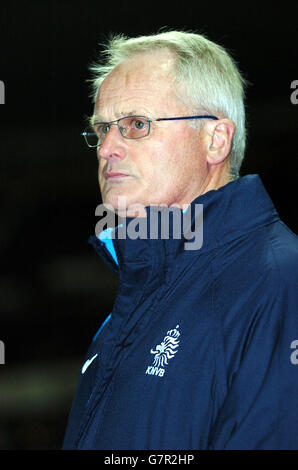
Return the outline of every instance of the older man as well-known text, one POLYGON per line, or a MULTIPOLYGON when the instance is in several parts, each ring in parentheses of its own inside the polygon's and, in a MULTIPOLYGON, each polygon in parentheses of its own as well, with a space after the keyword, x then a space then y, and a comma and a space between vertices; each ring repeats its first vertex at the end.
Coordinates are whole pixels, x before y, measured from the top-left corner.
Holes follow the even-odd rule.
POLYGON ((135 38, 116 37, 110 41, 106 63, 94 65, 94 113, 90 120, 92 127, 84 133, 88 145, 96 148, 99 164, 99 183, 104 204, 127 221, 149 221, 152 212, 159 206, 174 208, 173 214, 190 214, 191 227, 203 231, 202 243, 198 249, 185 249, 185 233, 174 237, 175 217, 168 217, 169 236, 130 237, 127 230, 119 236, 120 226, 105 230, 90 239, 96 250, 110 267, 120 274, 120 284, 112 312, 95 335, 85 358, 64 441, 65 449, 298 449, 298 360, 295 353, 298 343, 297 260, 298 250, 296 237, 281 221, 258 176, 250 175, 240 178, 239 171, 245 148, 244 81, 232 59, 223 48, 197 34, 172 31, 152 36, 135 38), (195 223, 196 206, 203 207, 203 220, 198 228, 195 223))

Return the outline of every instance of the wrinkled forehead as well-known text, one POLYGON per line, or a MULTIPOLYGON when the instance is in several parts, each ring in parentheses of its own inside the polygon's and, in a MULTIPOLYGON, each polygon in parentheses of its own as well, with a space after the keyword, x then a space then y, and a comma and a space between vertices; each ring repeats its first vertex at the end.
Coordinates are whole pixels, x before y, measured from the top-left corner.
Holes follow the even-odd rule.
POLYGON ((173 70, 174 64, 174 59, 172 53, 165 50, 152 53, 143 53, 126 60, 113 69, 101 84, 97 97, 94 109, 94 114, 98 120, 108 120, 113 118, 117 118, 126 111, 132 113, 132 108, 134 109, 143 103, 145 107, 154 101, 174 98, 173 70))

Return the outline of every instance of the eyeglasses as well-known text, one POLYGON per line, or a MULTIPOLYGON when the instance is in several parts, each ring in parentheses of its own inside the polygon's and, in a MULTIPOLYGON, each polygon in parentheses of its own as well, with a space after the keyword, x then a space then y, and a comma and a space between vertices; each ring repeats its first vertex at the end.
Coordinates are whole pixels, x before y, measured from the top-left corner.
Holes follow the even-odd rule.
POLYGON ((120 132, 121 136, 127 139, 139 139, 148 136, 150 132, 150 123, 157 121, 191 120, 192 119, 209 119, 218 120, 218 117, 211 115, 201 115, 181 117, 174 117, 151 119, 144 116, 135 115, 125 117, 109 122, 95 122, 94 129, 87 129, 81 134, 84 138, 88 147, 98 147, 102 145, 112 125, 117 125, 120 132))

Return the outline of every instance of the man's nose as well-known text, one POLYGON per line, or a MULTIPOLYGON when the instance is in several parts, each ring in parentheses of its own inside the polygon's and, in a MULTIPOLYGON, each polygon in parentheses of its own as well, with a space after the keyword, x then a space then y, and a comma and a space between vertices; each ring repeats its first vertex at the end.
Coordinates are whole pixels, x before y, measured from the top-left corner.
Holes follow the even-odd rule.
POLYGON ((121 135, 117 125, 111 125, 111 126, 106 135, 103 142, 99 148, 98 153, 100 157, 105 159, 116 158, 121 159, 125 158, 126 154, 126 145, 122 136, 121 135))

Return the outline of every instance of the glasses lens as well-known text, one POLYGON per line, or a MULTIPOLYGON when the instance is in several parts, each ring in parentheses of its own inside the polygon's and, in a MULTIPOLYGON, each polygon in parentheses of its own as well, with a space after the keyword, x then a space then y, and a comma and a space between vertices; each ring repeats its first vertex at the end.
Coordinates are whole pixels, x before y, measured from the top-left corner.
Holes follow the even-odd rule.
POLYGON ((130 139, 136 139, 141 138, 149 134, 149 123, 146 117, 140 116, 131 116, 123 118, 118 121, 118 126, 121 133, 123 137, 130 139))
POLYGON ((98 146, 100 142, 99 141, 98 135, 93 131, 89 129, 87 129, 83 134, 84 137, 86 142, 89 147, 96 147, 98 146))

